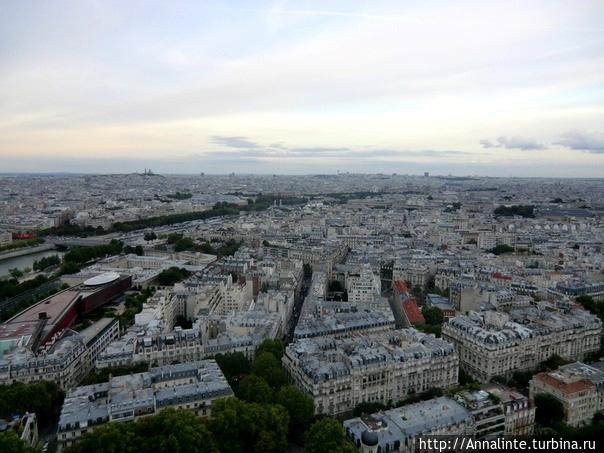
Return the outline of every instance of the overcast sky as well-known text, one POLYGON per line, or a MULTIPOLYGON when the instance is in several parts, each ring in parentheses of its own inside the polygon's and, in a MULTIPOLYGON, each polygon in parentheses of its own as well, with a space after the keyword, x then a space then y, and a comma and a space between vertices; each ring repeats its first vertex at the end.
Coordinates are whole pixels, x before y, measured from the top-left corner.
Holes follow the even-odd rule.
POLYGON ((483 1, 274 1, 107 1, 95 0, 52 1, 2 0, 0 8, 0 172, 25 171, 127 172, 149 167, 164 173, 230 172, 271 173, 322 173, 340 171, 416 173, 421 172, 507 176, 604 176, 604 0, 483 1))

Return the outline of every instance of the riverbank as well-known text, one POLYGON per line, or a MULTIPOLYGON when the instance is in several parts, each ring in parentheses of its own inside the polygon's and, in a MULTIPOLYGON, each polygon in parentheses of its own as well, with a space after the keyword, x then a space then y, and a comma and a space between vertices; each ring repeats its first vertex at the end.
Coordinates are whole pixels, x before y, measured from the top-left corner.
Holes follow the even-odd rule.
POLYGON ((0 262, 10 259, 22 256, 34 254, 51 250, 55 248, 54 244, 42 244, 38 246, 22 248, 0 253, 0 262))

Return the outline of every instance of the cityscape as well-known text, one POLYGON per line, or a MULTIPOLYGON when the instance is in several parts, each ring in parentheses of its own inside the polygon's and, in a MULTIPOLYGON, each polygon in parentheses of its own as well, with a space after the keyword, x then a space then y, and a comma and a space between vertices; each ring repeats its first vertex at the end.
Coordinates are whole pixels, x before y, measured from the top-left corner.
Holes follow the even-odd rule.
POLYGON ((604 451, 604 39, 603 2, 460 2, 254 1, 216 2, 6 1, 0 22, 0 453, 389 453, 499 451, 604 451))

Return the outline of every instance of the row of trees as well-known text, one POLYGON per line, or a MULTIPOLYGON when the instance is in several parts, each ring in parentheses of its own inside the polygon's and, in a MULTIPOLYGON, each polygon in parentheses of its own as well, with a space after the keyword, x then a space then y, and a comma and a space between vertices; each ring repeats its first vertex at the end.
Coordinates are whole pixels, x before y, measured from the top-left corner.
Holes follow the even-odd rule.
POLYGON ((126 254, 135 254, 139 256, 144 256, 144 250, 142 246, 140 245, 136 245, 135 247, 129 246, 125 246, 122 251, 126 254))
POLYGON ((64 394, 56 383, 47 381, 42 381, 30 384, 16 383, 9 385, 0 385, 0 418, 9 418, 14 415, 29 412, 36 413, 39 423, 42 428, 51 426, 57 419, 64 398, 64 394))
POLYGON ((111 243, 95 246, 82 247, 82 246, 75 247, 68 251, 64 256, 64 261, 68 263, 74 263, 79 265, 84 264, 96 259, 103 258, 107 256, 120 254, 123 249, 123 243, 114 239, 109 242, 111 243))
POLYGON ((39 275, 34 278, 21 282, 14 278, 0 280, 0 301, 5 300, 34 289, 48 282, 48 278, 43 275, 39 275))
POLYGON ((53 255, 44 257, 39 260, 35 260, 33 264, 33 269, 37 271, 41 271, 46 269, 49 267, 59 265, 61 262, 61 258, 57 255, 53 255))
MULTIPOLYGON (((101 227, 94 228, 90 226, 82 227, 75 224, 67 224, 43 230, 41 234, 48 235, 61 235, 76 236, 99 235, 115 232, 128 232, 136 230, 163 226, 197 220, 203 220, 228 215, 236 215, 243 211, 258 211, 267 209, 276 201, 286 205, 292 205, 306 203, 306 198, 290 197, 281 197, 277 195, 267 195, 259 194, 253 199, 248 199, 248 204, 244 206, 226 203, 218 203, 208 210, 177 214, 158 216, 143 219, 114 223, 108 230, 101 227)), ((171 198, 179 199, 188 198, 189 194, 176 192, 171 198)))
POLYGON ((44 243, 44 238, 34 238, 32 239, 22 240, 18 240, 14 241, 9 244, 0 247, 0 252, 18 249, 28 247, 33 247, 44 243))

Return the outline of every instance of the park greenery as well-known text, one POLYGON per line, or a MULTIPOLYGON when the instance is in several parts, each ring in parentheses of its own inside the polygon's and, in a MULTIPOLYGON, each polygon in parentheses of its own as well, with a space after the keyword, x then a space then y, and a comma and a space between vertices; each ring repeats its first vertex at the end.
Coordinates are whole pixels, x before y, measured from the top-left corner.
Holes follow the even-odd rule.
POLYGON ((494 210, 494 215, 497 216, 509 217, 512 216, 520 216, 526 218, 534 218, 534 206, 530 205, 515 205, 509 206, 501 205, 494 210))
POLYGON ((501 254, 514 252, 514 248, 506 244, 500 244, 491 249, 490 249, 486 251, 495 255, 501 255, 501 254))
POLYGON ((180 268, 173 266, 160 272, 156 278, 159 285, 164 286, 171 286, 183 280, 189 276, 191 273, 184 268, 180 268))
POLYGON ((423 306, 421 310, 423 315, 426 322, 423 324, 419 324, 415 327, 419 330, 425 333, 434 335, 437 337, 441 336, 442 329, 442 325, 444 321, 444 317, 442 312, 438 307, 433 307, 423 306))
POLYGON ((130 294, 125 297, 124 302, 126 308, 121 314, 117 316, 121 327, 124 328, 131 326, 134 322, 135 315, 141 312, 144 304, 147 300, 155 291, 151 288, 146 288, 134 295, 130 294))
POLYGON ((221 243, 217 246, 212 245, 212 242, 204 241, 200 244, 196 243, 191 237, 183 237, 181 234, 173 233, 168 236, 168 243, 173 244, 174 246, 174 251, 178 252, 187 251, 192 251, 221 256, 219 257, 233 255, 239 248, 242 242, 231 239, 221 243))
POLYGON ((179 200, 183 200, 192 198, 192 194, 187 192, 180 192, 178 191, 173 194, 168 194, 167 197, 172 199, 179 200))
POLYGON ((147 453, 159 453, 196 452, 219 453, 217 444, 206 423, 192 412, 181 409, 166 409, 154 416, 140 418, 134 422, 126 423, 108 423, 82 436, 80 441, 66 449, 65 453, 86 453, 90 452, 105 453, 132 453, 136 452, 147 453))
POLYGON ((50 427, 57 420, 64 397, 64 393, 55 382, 41 381, 29 384, 17 383, 9 385, 0 385, 0 418, 9 418, 14 415, 28 412, 36 414, 40 428, 50 427))
POLYGON ((39 452, 35 448, 28 446, 25 442, 21 440, 15 429, 9 429, 3 432, 0 432, 0 452, 7 453, 32 453, 39 452))

